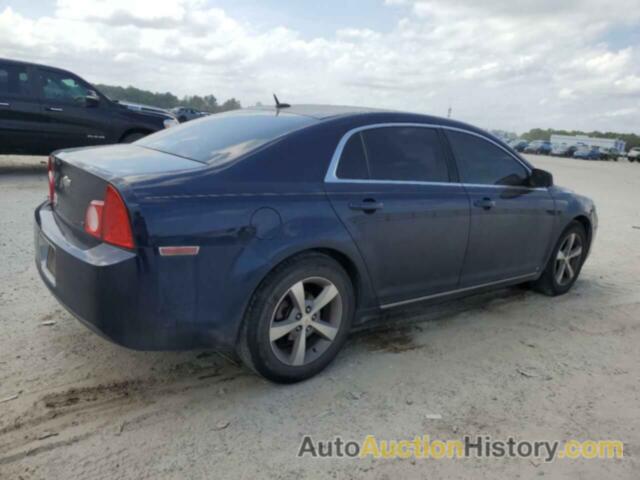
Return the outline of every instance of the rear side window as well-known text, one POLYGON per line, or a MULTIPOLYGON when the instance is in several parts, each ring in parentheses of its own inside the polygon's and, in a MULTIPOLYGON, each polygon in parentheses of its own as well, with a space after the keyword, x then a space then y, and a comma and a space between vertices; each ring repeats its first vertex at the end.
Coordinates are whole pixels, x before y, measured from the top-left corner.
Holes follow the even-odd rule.
POLYGON ((342 152, 338 168, 336 173, 338 178, 343 179, 370 179, 363 145, 363 141, 360 134, 356 133, 349 138, 342 152))
POLYGON ((25 97, 30 95, 30 88, 28 72, 24 66, 5 64, 0 64, 0 96, 10 96, 25 97))
POLYGON ((454 131, 446 131, 449 140, 460 171, 461 178, 464 183, 488 185, 523 186, 527 184, 528 173, 524 166, 511 155, 504 150, 486 140, 471 134, 454 131))
POLYGON ((135 143, 141 146, 218 166, 222 166, 255 149, 283 135, 317 122, 314 118, 281 112, 253 110, 238 110, 236 111, 212 115, 161 131, 143 138, 135 143))
POLYGON ((439 182, 449 182, 449 177, 447 165, 436 130, 431 128, 413 127, 382 127, 363 131, 362 136, 371 179, 376 180, 439 182))

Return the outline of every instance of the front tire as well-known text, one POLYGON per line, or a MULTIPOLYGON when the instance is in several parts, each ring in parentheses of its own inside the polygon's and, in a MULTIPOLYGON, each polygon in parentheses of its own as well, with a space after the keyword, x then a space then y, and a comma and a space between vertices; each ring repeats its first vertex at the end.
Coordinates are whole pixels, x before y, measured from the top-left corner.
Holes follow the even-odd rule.
POLYGON ((567 293, 572 287, 579 275, 587 252, 587 236, 583 225, 574 220, 565 230, 560 237, 547 264, 543 273, 539 279, 533 283, 534 289, 549 296, 557 296, 567 293))
POLYGON ((294 257, 284 262, 268 275, 254 294, 245 315, 238 345, 238 354, 247 366, 269 380, 280 383, 294 383, 314 376, 326 367, 335 357, 347 338, 355 308, 355 297, 352 283, 348 275, 338 262, 321 253, 309 253, 294 257))

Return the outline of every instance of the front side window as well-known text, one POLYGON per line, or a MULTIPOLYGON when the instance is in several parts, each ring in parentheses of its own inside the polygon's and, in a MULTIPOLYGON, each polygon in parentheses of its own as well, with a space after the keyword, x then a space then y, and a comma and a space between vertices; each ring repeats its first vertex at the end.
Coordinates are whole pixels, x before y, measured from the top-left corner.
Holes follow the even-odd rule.
POLYGON ((92 93, 90 89, 74 77, 66 73, 42 70, 41 74, 43 97, 47 100, 55 102, 73 103, 83 105, 88 95, 92 93))
POLYGON ((474 135, 455 131, 447 131, 446 133, 458 165, 462 182, 470 184, 517 186, 527 186, 528 172, 525 167, 506 151, 488 141, 474 135))
POLYGON ((0 64, 0 96, 16 96, 20 97, 29 96, 30 92, 29 85, 29 78, 28 73, 25 67, 15 65, 7 64, 6 65, 0 64))

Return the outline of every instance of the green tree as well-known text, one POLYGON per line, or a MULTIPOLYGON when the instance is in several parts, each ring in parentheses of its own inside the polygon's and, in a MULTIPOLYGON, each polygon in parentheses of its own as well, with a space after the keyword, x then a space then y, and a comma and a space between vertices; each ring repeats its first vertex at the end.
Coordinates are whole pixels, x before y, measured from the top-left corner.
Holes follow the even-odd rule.
POLYGON ((161 93, 144 90, 131 86, 126 87, 105 85, 95 85, 99 90, 110 98, 114 100, 136 103, 168 109, 180 106, 187 107, 206 112, 214 113, 242 108, 240 102, 234 98, 228 99, 220 106, 216 97, 212 94, 203 96, 195 95, 180 98, 169 92, 161 93))
POLYGON ((239 109, 241 108, 241 105, 239 101, 234 98, 232 98, 225 101, 220 108, 220 111, 227 111, 239 109))

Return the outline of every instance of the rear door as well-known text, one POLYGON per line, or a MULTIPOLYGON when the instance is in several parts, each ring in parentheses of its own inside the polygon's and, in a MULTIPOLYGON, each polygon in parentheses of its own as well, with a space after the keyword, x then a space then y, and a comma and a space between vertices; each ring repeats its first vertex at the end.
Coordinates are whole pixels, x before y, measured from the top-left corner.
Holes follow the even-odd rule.
POLYGON ((458 167, 459 173, 471 200, 471 222, 469 244, 461 278, 462 288, 524 277, 536 274, 543 265, 550 241, 555 217, 554 201, 546 188, 531 188, 527 186, 530 172, 528 167, 507 150, 485 137, 470 132, 445 130, 458 167))
POLYGON ((13 153, 36 154, 45 153, 45 136, 43 130, 46 119, 42 113, 34 87, 33 70, 30 66, 7 62, 0 62, 0 153, 8 154, 13 153))
POLYGON ((338 215, 352 236, 366 262, 381 305, 388 306, 455 289, 458 282, 468 238, 469 222, 469 204, 467 196, 461 185, 456 183, 443 147, 439 129, 411 124, 397 124, 365 127, 351 131, 340 142, 325 182, 326 190, 338 215))
POLYGON ((95 94, 91 86, 78 77, 67 72, 44 68, 38 68, 39 78, 39 86, 43 113, 47 119, 46 134, 50 151, 63 148, 105 144, 117 142, 113 137, 113 129, 110 124, 113 120, 109 106, 103 99, 96 104, 87 104, 86 97, 95 94))

